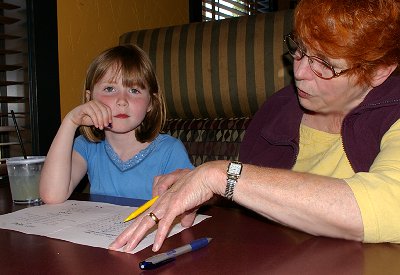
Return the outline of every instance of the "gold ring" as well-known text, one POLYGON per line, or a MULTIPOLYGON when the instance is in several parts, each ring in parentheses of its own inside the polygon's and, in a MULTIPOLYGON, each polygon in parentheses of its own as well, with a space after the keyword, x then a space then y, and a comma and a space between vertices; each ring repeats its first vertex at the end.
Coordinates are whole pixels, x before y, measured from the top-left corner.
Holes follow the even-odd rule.
POLYGON ((156 224, 158 224, 160 220, 158 219, 156 215, 152 212, 151 212, 147 215, 151 217, 156 224))

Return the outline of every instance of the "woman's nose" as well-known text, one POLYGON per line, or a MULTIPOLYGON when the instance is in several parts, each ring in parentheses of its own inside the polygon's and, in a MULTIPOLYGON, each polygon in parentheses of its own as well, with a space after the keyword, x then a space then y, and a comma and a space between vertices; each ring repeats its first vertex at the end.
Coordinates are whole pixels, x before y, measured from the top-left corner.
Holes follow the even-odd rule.
POLYGON ((313 77, 314 73, 313 73, 309 64, 308 59, 305 55, 302 59, 298 60, 294 60, 293 66, 295 79, 306 79, 312 77, 313 77))

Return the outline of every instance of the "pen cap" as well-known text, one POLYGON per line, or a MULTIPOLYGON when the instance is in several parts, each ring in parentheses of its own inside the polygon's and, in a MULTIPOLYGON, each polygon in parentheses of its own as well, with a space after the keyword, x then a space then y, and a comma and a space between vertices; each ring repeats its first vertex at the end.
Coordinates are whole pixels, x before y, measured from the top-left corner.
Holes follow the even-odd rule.
POLYGON ((163 265, 173 261, 175 260, 175 258, 171 258, 155 264, 151 262, 143 261, 139 263, 139 268, 142 270, 148 270, 157 268, 163 265))

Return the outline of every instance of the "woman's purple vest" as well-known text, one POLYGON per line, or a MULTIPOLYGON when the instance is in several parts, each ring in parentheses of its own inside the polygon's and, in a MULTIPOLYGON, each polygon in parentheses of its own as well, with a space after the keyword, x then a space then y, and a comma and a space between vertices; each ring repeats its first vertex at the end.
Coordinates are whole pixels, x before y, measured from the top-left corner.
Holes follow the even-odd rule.
MULTIPOLYGON (((255 115, 246 131, 245 136, 241 145, 239 158, 242 162, 267 167, 291 169, 295 164, 299 148, 299 129, 303 113, 297 97, 295 87, 291 85, 277 92, 269 98, 255 115)), ((400 76, 391 76, 381 85, 371 90, 362 103, 348 114, 343 120, 341 132, 344 150, 354 171, 357 172, 368 171, 380 150, 380 143, 383 136, 388 130, 400 117, 400 76)))

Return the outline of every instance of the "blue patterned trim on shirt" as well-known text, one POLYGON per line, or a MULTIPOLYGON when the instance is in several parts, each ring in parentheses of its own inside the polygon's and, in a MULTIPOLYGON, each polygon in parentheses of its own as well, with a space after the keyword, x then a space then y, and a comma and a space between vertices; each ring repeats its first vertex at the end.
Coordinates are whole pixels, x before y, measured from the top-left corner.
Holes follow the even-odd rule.
POLYGON ((109 158, 119 170, 123 172, 130 169, 135 166, 143 160, 154 150, 161 139, 161 135, 158 135, 146 148, 140 151, 140 152, 130 159, 124 162, 119 157, 115 152, 107 140, 103 140, 106 142, 104 142, 105 150, 109 158))

